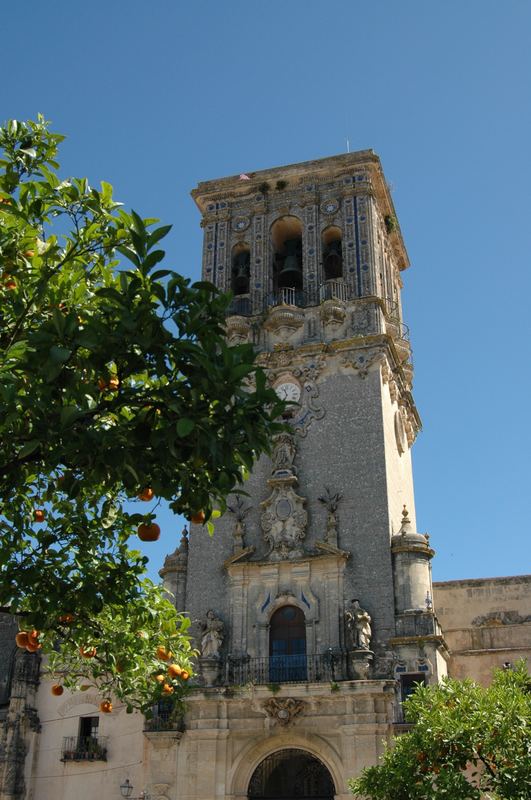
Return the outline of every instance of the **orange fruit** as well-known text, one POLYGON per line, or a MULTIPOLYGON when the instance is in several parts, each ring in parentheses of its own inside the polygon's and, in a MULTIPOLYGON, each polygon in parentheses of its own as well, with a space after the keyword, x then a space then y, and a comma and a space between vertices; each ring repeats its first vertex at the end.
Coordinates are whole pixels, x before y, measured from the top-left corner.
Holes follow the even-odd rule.
POLYGON ((160 535, 160 527, 155 523, 142 523, 138 528, 137 532, 139 537, 141 541, 150 542, 158 540, 160 535))
POLYGON ((95 657, 96 653, 96 648, 94 647, 84 648, 86 647, 80 647, 79 651, 81 656, 85 658, 91 658, 95 657))
POLYGON ((197 524, 203 524, 205 520, 206 516, 204 511, 198 511, 191 515, 190 520, 192 523, 197 524))
POLYGON ((168 654, 164 646, 158 646, 156 650, 156 657, 160 659, 165 661, 168 660, 168 654))
POLYGON ((186 681, 189 679, 190 675, 189 671, 183 670, 181 674, 181 676, 182 680, 186 681))
POLYGON ((34 520, 35 522, 40 523, 44 522, 45 518, 45 511, 42 509, 38 508, 34 510, 34 520))
POLYGON ((111 713, 113 707, 111 701, 107 700, 103 700, 100 704, 99 708, 102 713, 111 713))
POLYGON ((162 683, 165 681, 165 678, 163 674, 156 674, 154 677, 157 682, 162 683))
POLYGON ((163 694, 170 694, 174 692, 174 687, 169 684, 165 683, 163 686, 163 694))
POLYGON ((175 664, 170 664, 168 668, 168 674, 173 678, 177 677, 181 677, 183 672, 182 668, 179 665, 175 664))
POLYGON ((42 645, 37 642, 38 643, 30 643, 26 646, 26 650, 31 653, 37 652, 42 646, 42 645))
POLYGON ((17 646, 21 648, 26 648, 29 642, 28 635, 28 633, 24 631, 20 631, 22 632, 17 633, 15 638, 17 646))
POLYGON ((115 376, 114 376, 109 379, 108 383, 108 387, 109 391, 117 391, 119 387, 120 383, 119 379, 115 376))
POLYGON ((53 684, 51 688, 51 693, 55 696, 59 696, 63 694, 64 690, 63 686, 59 684, 53 684))
POLYGON ((6 280, 5 287, 6 289, 11 290, 15 290, 17 287, 16 281, 12 279, 11 279, 7 281, 6 280))
POLYGON ((29 259, 29 258, 33 258, 35 254, 34 250, 27 250, 22 253, 22 255, 25 257, 29 259))
POLYGON ((74 621, 75 617, 75 615, 70 613, 62 614, 59 618, 59 622, 63 624, 70 624, 74 621))
POLYGON ((154 493, 151 487, 147 487, 142 490, 142 491, 138 496, 139 499, 143 501, 149 501, 154 497, 154 493))

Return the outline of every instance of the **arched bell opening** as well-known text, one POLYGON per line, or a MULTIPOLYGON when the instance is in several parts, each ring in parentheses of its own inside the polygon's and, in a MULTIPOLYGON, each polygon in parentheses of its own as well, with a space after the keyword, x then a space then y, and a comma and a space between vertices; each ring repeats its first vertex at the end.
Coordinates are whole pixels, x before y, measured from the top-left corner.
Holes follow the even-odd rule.
POLYGON ((277 683, 303 681, 307 681, 306 632, 306 623, 303 611, 297 607, 290 604, 277 609, 271 617, 269 633, 269 679, 271 683, 277 683))
POLYGON ((248 800, 291 800, 295 798, 299 800, 333 800, 335 793, 334 783, 328 769, 318 758, 302 749, 290 748, 277 751, 269 755, 258 765, 251 778, 248 790, 248 800))
POLYGON ((323 271, 325 281, 342 279, 343 275, 342 236, 341 229, 335 226, 328 226, 322 233, 323 271))
POLYGON ((275 221, 271 227, 271 239, 273 250, 273 283, 275 291, 290 288, 299 291, 303 289, 302 243, 302 222, 295 216, 285 216, 275 221))
POLYGON ((235 245, 232 251, 231 289, 235 296, 248 294, 250 289, 250 248, 247 243, 242 242, 235 245))

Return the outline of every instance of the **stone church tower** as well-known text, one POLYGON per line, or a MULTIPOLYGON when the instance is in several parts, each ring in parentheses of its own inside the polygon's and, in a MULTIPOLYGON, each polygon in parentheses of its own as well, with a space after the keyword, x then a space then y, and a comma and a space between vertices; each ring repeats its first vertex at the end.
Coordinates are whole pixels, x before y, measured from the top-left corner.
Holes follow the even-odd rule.
MULTIPOLYGON (((409 262, 378 156, 369 150, 199 184, 192 194, 200 210, 204 232, 203 278, 235 294, 226 325, 230 343, 253 341, 259 352, 259 361, 279 395, 291 403, 287 416, 291 431, 275 439, 271 459, 262 458, 244 487, 249 496, 232 497, 212 540, 201 526, 194 526, 160 573, 194 623, 202 687, 193 691, 168 782, 177 786, 180 800, 224 798, 348 798, 347 779, 378 759, 383 742, 401 722, 400 702, 417 681, 436 682, 446 671, 447 651, 433 610, 429 537, 416 531, 410 449, 421 423, 412 396, 411 349, 401 307, 402 274, 409 262)), ((153 774, 161 772, 163 749, 152 752, 153 774)))

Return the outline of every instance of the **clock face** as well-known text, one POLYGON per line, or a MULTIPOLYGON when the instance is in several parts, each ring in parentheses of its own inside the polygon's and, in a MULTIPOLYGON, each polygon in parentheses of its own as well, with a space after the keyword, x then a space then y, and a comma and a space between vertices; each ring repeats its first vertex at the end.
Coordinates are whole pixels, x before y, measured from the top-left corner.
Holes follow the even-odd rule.
POLYGON ((301 394, 300 387, 296 382, 286 381, 279 384, 275 387, 275 391, 280 399, 289 402, 298 402, 301 394))

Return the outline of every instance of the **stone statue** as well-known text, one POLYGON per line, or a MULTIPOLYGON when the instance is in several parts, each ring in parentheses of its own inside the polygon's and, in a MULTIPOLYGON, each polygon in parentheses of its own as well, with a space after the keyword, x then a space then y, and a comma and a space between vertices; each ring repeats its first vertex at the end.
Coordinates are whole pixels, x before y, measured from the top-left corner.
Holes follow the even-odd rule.
POLYGON ((293 464, 296 452, 296 447, 293 435, 287 433, 283 433, 275 438, 273 454, 273 472, 287 470, 285 471, 295 472, 293 464))
POLYGON ((201 635, 201 654, 203 658, 219 658, 224 636, 223 631, 224 625, 221 619, 217 618, 213 611, 209 610, 206 615, 206 621, 202 624, 201 635))
POLYGON ((360 606, 359 600, 353 598, 350 608, 345 611, 345 620, 350 649, 360 649, 369 650, 372 633, 371 624, 371 618, 367 611, 360 606))
POLYGON ((326 542, 331 545, 337 547, 338 543, 338 535, 337 526, 338 522, 337 517, 337 508, 342 498, 342 494, 338 492, 332 494, 329 488, 325 486, 325 493, 317 499, 326 507, 328 514, 327 519, 326 542))
POLYGON ((240 496, 236 496, 234 502, 231 504, 227 503, 227 510, 234 515, 236 519, 235 525, 233 531, 233 552, 237 553, 244 549, 245 545, 245 541, 246 525, 245 518, 251 509, 250 506, 245 509, 243 500, 240 496))

